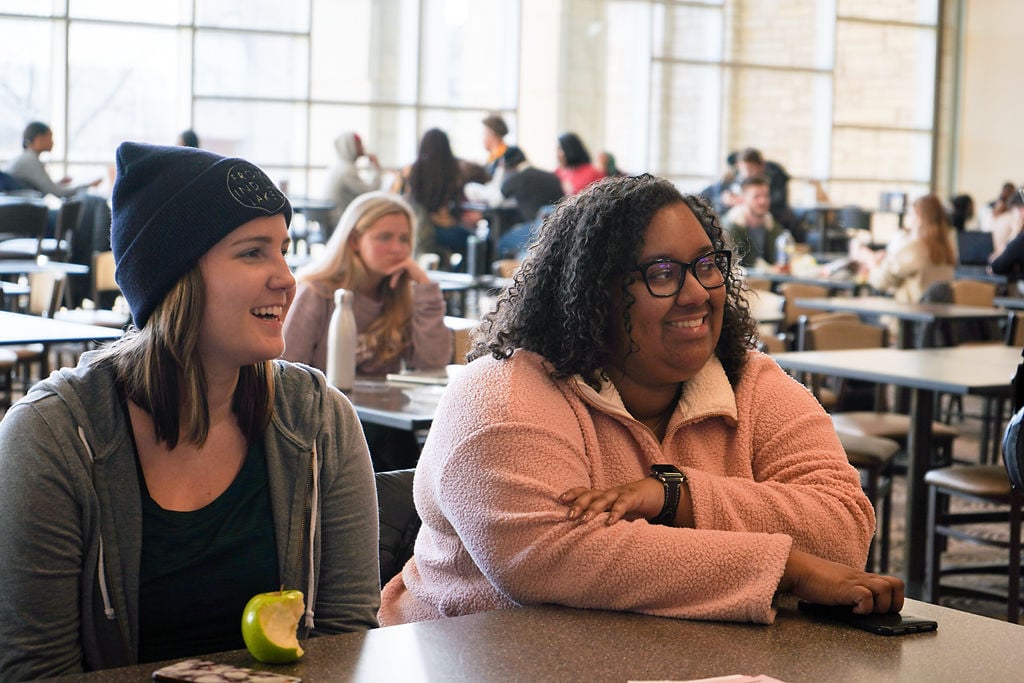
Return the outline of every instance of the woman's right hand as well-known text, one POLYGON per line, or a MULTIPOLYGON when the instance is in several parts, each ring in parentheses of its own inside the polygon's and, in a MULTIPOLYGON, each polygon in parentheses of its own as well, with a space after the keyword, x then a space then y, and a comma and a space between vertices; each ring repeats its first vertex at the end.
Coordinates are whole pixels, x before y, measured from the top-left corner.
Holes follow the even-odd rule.
POLYGON ((420 266, 415 258, 411 256, 384 274, 390 279, 389 283, 390 289, 395 289, 403 274, 407 274, 410 280, 417 283, 424 284, 429 283, 430 279, 425 270, 420 266))
POLYGON ((852 605, 854 613, 861 614, 898 612, 902 609, 904 600, 904 582, 898 578, 865 572, 794 549, 790 553, 779 587, 780 592, 789 592, 807 601, 828 605, 852 605))

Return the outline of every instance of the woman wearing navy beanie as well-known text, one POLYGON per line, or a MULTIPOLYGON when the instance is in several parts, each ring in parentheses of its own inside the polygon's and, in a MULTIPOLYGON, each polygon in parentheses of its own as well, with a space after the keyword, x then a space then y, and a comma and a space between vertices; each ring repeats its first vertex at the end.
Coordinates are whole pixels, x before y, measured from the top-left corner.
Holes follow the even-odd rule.
POLYGON ((299 637, 374 628, 379 598, 377 515, 351 512, 375 509, 375 489, 369 456, 354 408, 316 370, 277 360, 284 348, 282 323, 294 296, 295 281, 285 262, 291 206, 262 170, 247 161, 195 149, 124 142, 117 150, 111 235, 118 282, 131 309, 134 324, 119 342, 83 355, 77 368, 64 368, 34 386, 0 423, 0 532, 5 542, 0 564, 0 680, 20 680, 241 648, 241 614, 250 596, 282 587, 304 591, 307 606, 299 637))

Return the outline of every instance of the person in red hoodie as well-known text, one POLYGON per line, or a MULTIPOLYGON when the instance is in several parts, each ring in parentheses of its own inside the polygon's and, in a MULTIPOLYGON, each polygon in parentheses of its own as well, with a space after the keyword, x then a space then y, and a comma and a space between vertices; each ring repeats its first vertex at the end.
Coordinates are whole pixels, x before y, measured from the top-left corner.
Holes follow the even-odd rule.
POLYGON ((557 155, 559 167, 554 171, 561 181, 564 194, 568 196, 578 192, 593 182, 605 177, 605 173, 592 164, 591 156, 579 136, 571 132, 567 132, 558 137, 557 155))

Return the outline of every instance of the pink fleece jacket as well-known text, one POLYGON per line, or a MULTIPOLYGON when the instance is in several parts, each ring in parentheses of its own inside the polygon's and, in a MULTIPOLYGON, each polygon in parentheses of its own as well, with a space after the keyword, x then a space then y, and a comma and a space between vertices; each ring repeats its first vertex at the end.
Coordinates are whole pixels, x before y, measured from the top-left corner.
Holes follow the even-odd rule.
MULTIPOLYGON (((286 349, 281 358, 291 361, 305 363, 326 372, 327 342, 330 320, 334 310, 334 292, 325 290, 320 284, 304 283, 299 286, 283 327, 286 349)), ((451 362, 454 342, 452 332, 443 324, 446 306, 439 284, 432 283, 411 283, 413 298, 413 314, 409 323, 411 342, 404 359, 409 368, 426 370, 442 368, 451 362)), ((383 303, 366 296, 356 293, 353 306, 358 335, 357 372, 363 375, 382 375, 400 370, 401 359, 396 358, 387 363, 379 362, 372 352, 365 349, 364 332, 382 313, 383 303)))
POLYGON ((423 521, 413 557, 383 591, 380 623, 389 625, 530 604, 553 603, 576 607, 632 611, 670 617, 771 623, 776 613, 771 605, 792 546, 853 567, 864 567, 875 516, 826 414, 805 388, 783 372, 769 357, 752 351, 735 394, 715 357, 684 388, 663 443, 627 413, 613 384, 596 392, 578 378, 554 381, 540 355, 518 350, 509 360, 477 359, 446 389, 420 459, 414 486, 416 507, 423 521), (651 463, 672 463, 687 473, 697 528, 671 528, 632 518, 607 527, 604 513, 588 522, 569 521, 556 496, 575 486, 606 488, 647 476, 651 463))

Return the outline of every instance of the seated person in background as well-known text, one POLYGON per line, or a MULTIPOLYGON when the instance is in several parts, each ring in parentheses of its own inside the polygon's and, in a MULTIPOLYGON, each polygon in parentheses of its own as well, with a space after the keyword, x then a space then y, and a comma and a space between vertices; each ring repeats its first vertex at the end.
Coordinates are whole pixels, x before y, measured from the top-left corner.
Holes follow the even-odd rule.
MULTIPOLYGON (((294 303, 284 321, 285 359, 326 370, 329 323, 334 310, 334 291, 342 287, 354 292, 354 314, 357 330, 356 369, 359 374, 380 376, 403 369, 439 369, 451 362, 453 351, 453 335, 444 323, 445 303, 438 283, 432 282, 413 256, 415 218, 411 207, 396 194, 372 192, 358 196, 346 209, 320 260, 303 268, 297 275, 299 284, 294 303)), ((366 425, 366 436, 377 470, 413 466, 419 449, 411 432, 366 425)))
POLYGON ((36 190, 45 195, 50 194, 61 198, 70 197, 88 188, 98 186, 103 178, 98 178, 88 183, 80 184, 72 184, 71 179, 66 177, 55 183, 51 178, 39 156, 43 153, 51 151, 53 147, 53 134, 48 124, 36 121, 27 125, 24 131, 22 140, 23 152, 8 163, 4 171, 29 188, 36 190))
POLYGON ((904 220, 905 236, 891 242, 885 250, 874 251, 864 245, 859 246, 854 256, 861 265, 862 273, 873 288, 888 293, 900 302, 915 303, 920 301, 923 294, 933 283, 954 280, 956 258, 946 213, 937 195, 929 194, 920 197, 913 202, 904 220))
POLYGON ((826 414, 810 394, 766 356, 748 348, 756 327, 740 294, 741 284, 712 208, 695 196, 682 196, 669 181, 641 176, 612 178, 557 205, 509 289, 482 324, 469 366, 450 384, 439 405, 416 473, 414 495, 423 523, 413 557, 383 591, 380 621, 387 625, 525 605, 548 604, 629 611, 679 618, 773 622, 775 594, 788 591, 814 602, 854 606, 857 613, 899 611, 904 600, 901 580, 863 572, 875 516, 826 414), (655 464, 669 483, 649 477, 655 464))
POLYGON ((719 216, 723 217, 732 206, 725 201, 733 201, 732 187, 738 187, 738 173, 736 166, 738 151, 733 151, 726 157, 727 169, 721 178, 703 189, 700 194, 714 209, 719 216))
POLYGON ((978 213, 978 217, 981 229, 988 231, 992 231, 992 224, 994 220, 1008 210, 1010 200, 1016 192, 1016 185, 1011 181, 1006 181, 1002 185, 998 194, 994 199, 982 204, 978 213))
MULTIPOLYGON (((1024 219, 1019 219, 1012 237, 1001 251, 994 251, 995 255, 990 264, 991 271, 996 274, 1015 276, 1019 279, 1024 272, 1024 219)), ((1015 193, 1019 201, 1021 193, 1015 193)))
POLYGON ((524 222, 513 226, 502 235, 498 244, 499 257, 521 259, 526 246, 534 235, 544 217, 541 211, 546 211, 563 197, 561 182, 555 174, 532 166, 520 148, 514 146, 507 149, 503 163, 506 167, 506 178, 500 190, 504 196, 513 198, 524 218, 524 222))
POLYGON ((951 198, 950 205, 950 223, 952 228, 957 232, 976 228, 974 205, 972 197, 966 194, 959 194, 951 198))
POLYGON ((461 205, 465 200, 463 189, 467 182, 487 183, 488 177, 482 167, 456 158, 453 154, 447 134, 436 128, 425 132, 420 142, 417 159, 409 166, 402 169, 392 188, 392 192, 403 195, 412 205, 419 219, 414 254, 435 253, 441 255, 443 264, 448 266, 450 255, 457 254, 465 257, 468 238, 471 232, 469 228, 479 219, 479 213, 464 218, 461 205))
POLYGON ((489 155, 484 166, 488 175, 494 177, 499 166, 499 163, 508 147, 503 138, 509 133, 508 126, 501 115, 492 113, 482 120, 483 130, 483 146, 489 155))
POLYGON ((738 153, 736 159, 737 176, 733 188, 727 188, 723 195, 722 200, 726 206, 732 207, 742 202, 741 183, 747 177, 762 176, 768 181, 770 202, 769 210, 777 223, 784 229, 789 230, 798 242, 805 242, 804 232, 790 206, 788 195, 788 182, 790 177, 785 169, 777 162, 765 160, 759 149, 747 148, 738 153))
POLYGON ((1018 233, 1024 214, 1024 200, 1019 193, 1015 192, 1005 201, 1005 209, 991 220, 987 228, 992 235, 993 247, 993 253, 998 254, 1002 252, 1010 241, 1018 233))
POLYGON ((760 176, 750 176, 741 181, 740 202, 733 206, 723 218, 723 226, 735 253, 744 267, 763 269, 776 262, 776 241, 783 233, 783 229, 776 222, 769 210, 770 201, 768 180, 760 176))
POLYGON ((1005 249, 992 260, 990 266, 993 273, 1000 275, 1007 275, 1019 277, 1024 273, 1024 232, 1019 232, 1007 245, 1005 249))
POLYGON ((379 189, 381 168, 376 156, 366 152, 362 140, 357 133, 349 131, 340 134, 334 141, 337 160, 328 172, 324 193, 325 198, 334 202, 335 208, 327 215, 331 225, 337 224, 344 210, 355 197, 364 193, 379 189), (370 177, 364 180, 357 165, 358 160, 365 156, 370 165, 370 177))
POLYGON ((597 168, 604 173, 605 176, 610 177, 622 175, 627 175, 618 168, 616 158, 611 152, 603 151, 598 154, 597 163, 597 168))
POLYGON ((240 625, 243 608, 254 594, 286 588, 303 590, 308 608, 299 637, 375 628, 379 595, 377 514, 353 514, 353 510, 375 510, 374 478, 358 419, 350 403, 316 371, 275 359, 284 349, 280 325, 294 295, 295 281, 285 261, 291 206, 262 170, 245 161, 185 147, 124 143, 118 148, 111 234, 118 283, 131 308, 134 326, 114 345, 83 355, 77 369, 66 368, 37 384, 0 422, 0 643, 0 680, 23 680, 243 648, 240 625))
POLYGON ((576 133, 568 132, 561 135, 558 139, 557 156, 559 165, 555 172, 562 184, 563 193, 568 196, 576 193, 595 181, 605 177, 603 172, 592 164, 590 154, 582 141, 576 133))
POLYGON ((196 132, 192 129, 186 129, 180 133, 177 141, 177 145, 195 148, 199 148, 201 147, 199 138, 196 132))

